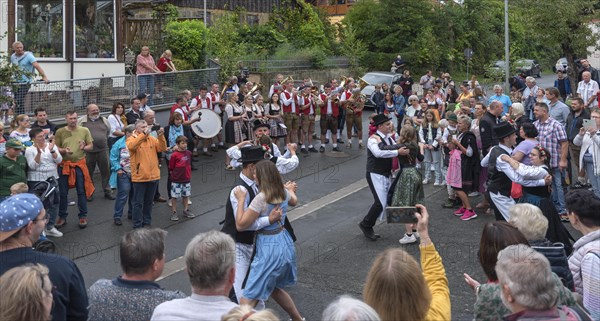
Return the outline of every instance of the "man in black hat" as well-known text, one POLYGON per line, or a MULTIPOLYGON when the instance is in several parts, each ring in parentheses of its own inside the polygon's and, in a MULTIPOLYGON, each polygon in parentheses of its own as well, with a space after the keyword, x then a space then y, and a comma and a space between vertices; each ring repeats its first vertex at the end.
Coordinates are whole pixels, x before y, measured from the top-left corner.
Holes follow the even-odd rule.
MULTIPOLYGON (((240 160, 242 156, 241 149, 245 147, 254 146, 260 146, 260 140, 263 135, 269 135, 270 125, 259 120, 255 120, 253 124, 255 139, 254 141, 243 141, 238 144, 231 147, 226 151, 227 155, 231 160, 229 163, 234 168, 240 167, 242 164, 240 160)), ((287 151, 282 155, 277 145, 275 144, 271 144, 269 153, 272 157, 276 158, 275 161, 280 173, 285 174, 295 169, 298 165, 292 166, 288 166, 291 164, 284 164, 286 160, 294 158, 297 147, 297 145, 289 143, 287 146, 287 151), (285 171, 281 170, 285 167, 285 171)), ((293 163, 297 163, 297 159, 293 159, 293 163)))
POLYGON ((365 236, 374 241, 381 236, 374 233, 373 228, 378 217, 382 214, 384 207, 387 203, 387 195, 390 184, 390 178, 393 158, 399 155, 406 155, 410 152, 407 148, 403 147, 397 150, 381 150, 375 137, 375 135, 379 136, 383 144, 390 145, 395 143, 390 136, 393 134, 393 125, 391 119, 383 114, 378 114, 373 119, 373 123, 377 128, 377 132, 368 139, 367 152, 366 178, 370 189, 374 198, 374 202, 367 214, 359 225, 359 227, 365 236))
MULTIPOLYGON (((496 146, 492 147, 489 153, 487 186, 489 198, 497 220, 504 220, 508 221, 510 219, 509 208, 516 203, 511 196, 512 179, 507 174, 512 175, 511 165, 501 159, 502 155, 512 155, 512 148, 516 143, 516 133, 514 127, 507 122, 503 122, 493 128, 494 134, 500 143, 496 146)), ((549 174, 545 179, 537 181, 527 181, 527 186, 541 186, 551 184, 551 177, 549 174)))
POLYGON ((259 188, 254 180, 255 174, 255 166, 258 161, 265 159, 265 151, 259 146, 248 146, 240 149, 241 157, 239 161, 242 163, 242 170, 239 175, 230 192, 226 205, 225 220, 221 231, 231 236, 235 240, 236 250, 236 273, 232 292, 229 297, 233 299, 242 297, 242 286, 250 266, 254 245, 254 237, 255 231, 267 226, 281 218, 281 215, 276 212, 272 212, 268 217, 260 217, 245 231, 241 232, 237 231, 236 224, 236 211, 238 203, 234 192, 238 187, 247 191, 244 207, 244 211, 259 192, 259 188))

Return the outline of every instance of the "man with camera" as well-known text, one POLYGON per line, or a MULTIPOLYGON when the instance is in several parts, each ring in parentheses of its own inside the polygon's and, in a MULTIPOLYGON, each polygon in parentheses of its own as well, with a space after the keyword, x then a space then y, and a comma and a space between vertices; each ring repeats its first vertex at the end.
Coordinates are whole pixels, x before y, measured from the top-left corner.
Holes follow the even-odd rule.
POLYGON ((431 70, 427 70, 426 74, 422 76, 419 83, 423 88, 423 92, 427 92, 428 90, 433 88, 434 80, 435 80, 432 76, 432 72, 431 70))
POLYGON ((149 126, 145 120, 138 120, 135 124, 135 132, 126 141, 126 145, 130 152, 130 161, 132 172, 131 180, 134 191, 133 200, 133 228, 138 228, 151 225, 151 219, 152 205, 160 176, 160 171, 157 153, 165 152, 167 147, 163 127, 156 130, 157 137, 154 137, 150 134, 153 128, 149 126))

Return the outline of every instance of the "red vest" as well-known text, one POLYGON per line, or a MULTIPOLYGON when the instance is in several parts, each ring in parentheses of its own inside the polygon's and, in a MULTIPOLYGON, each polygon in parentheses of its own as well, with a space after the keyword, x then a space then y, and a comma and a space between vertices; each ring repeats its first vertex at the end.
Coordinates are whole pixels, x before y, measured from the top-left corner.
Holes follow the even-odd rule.
POLYGON ((176 102, 171 108, 171 115, 176 112, 176 110, 180 109, 183 113, 183 119, 184 121, 188 121, 188 115, 187 108, 179 106, 176 102))
MULTIPOLYGON (((212 100, 211 97, 208 96, 208 93, 207 96, 204 98, 207 108, 205 109, 209 109, 213 110, 214 109, 212 104, 212 100)), ((202 98, 199 96, 198 96, 195 98, 197 102, 197 106, 200 106, 200 108, 203 108, 201 102, 202 98)))
MULTIPOLYGON (((287 106, 286 104, 282 102, 283 110, 284 113, 292 113, 292 103, 289 103, 287 106)), ((298 98, 296 94, 293 99, 293 103, 295 104, 295 113, 297 114, 299 113, 298 98)), ((290 93, 287 91, 283 91, 283 95, 287 98, 285 99, 288 100, 291 98, 291 93, 290 93)))
POLYGON ((308 98, 304 97, 303 96, 299 102, 299 104, 302 106, 308 103, 309 103, 312 105, 307 108, 303 110, 299 111, 304 115, 310 115, 310 110, 312 109, 314 115, 316 111, 316 107, 313 103, 311 99, 313 97, 314 97, 311 93, 308 98))
MULTIPOLYGON (((321 100, 326 103, 324 105, 320 107, 321 114, 322 116, 326 116, 327 114, 327 107, 328 103, 327 98, 329 97, 325 94, 323 92, 320 96, 321 100)), ((337 104, 332 101, 331 103, 331 107, 332 115, 337 118, 339 114, 339 108, 338 104, 337 104)))

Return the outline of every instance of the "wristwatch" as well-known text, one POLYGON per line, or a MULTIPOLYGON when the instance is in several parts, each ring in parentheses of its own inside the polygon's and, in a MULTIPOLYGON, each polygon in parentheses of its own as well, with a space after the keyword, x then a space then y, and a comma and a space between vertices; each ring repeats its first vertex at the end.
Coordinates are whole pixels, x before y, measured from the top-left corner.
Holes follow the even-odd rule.
POLYGON ((50 153, 55 153, 56 151, 55 150, 51 150, 50 153))

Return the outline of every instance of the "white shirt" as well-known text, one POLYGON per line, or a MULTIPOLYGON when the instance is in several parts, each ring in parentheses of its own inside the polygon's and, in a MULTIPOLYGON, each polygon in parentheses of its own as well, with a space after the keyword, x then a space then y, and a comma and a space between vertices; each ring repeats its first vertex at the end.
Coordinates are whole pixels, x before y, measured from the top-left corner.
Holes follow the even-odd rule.
POLYGON ((57 170, 57 166, 62 160, 62 156, 55 145, 53 149, 57 155, 56 159, 54 159, 53 155, 50 151, 47 143, 46 146, 42 151, 39 165, 35 160, 37 153, 37 148, 35 145, 27 147, 25 151, 25 155, 29 169, 27 173, 27 181, 44 181, 51 177, 59 178, 57 170))
MULTIPOLYGON (((368 140, 367 147, 375 157, 380 158, 392 158, 398 156, 398 150, 381 150, 376 139, 371 136, 368 140)), ((379 131, 375 133, 386 140, 386 144, 393 144, 395 143, 391 137, 391 135, 386 135, 379 131)))
MULTIPOLYGON (((577 92, 584 101, 584 104, 587 105, 589 100, 592 96, 596 96, 599 90, 599 84, 595 81, 593 79, 589 79, 591 80, 587 83, 584 81, 579 82, 577 90, 577 92)), ((592 103, 588 106, 591 107, 597 107, 598 103, 597 99, 594 99, 592 103)))
POLYGON ((280 96, 280 98, 282 101, 284 105, 289 106, 291 105, 291 111, 292 113, 296 113, 296 105, 294 97, 294 94, 291 93, 287 91, 284 91, 280 96), (290 98, 288 100, 286 93, 289 94, 290 98))
MULTIPOLYGON (((268 216, 266 217, 260 217, 256 220, 248 227, 243 231, 254 231, 262 229, 262 228, 270 225, 268 216)), ((239 174, 240 178, 249 186, 253 189, 255 196, 259 194, 259 189, 255 182, 246 176, 242 173, 239 174)), ((237 208, 238 204, 237 199, 235 196, 235 189, 232 189, 229 196, 230 201, 232 205, 233 210, 234 218, 236 218, 237 212, 237 208)), ((247 190, 245 186, 237 186, 247 192, 246 195, 244 205, 244 210, 246 210, 250 203, 250 195, 247 190)))
MULTIPOLYGON (((281 174, 286 174, 294 170, 298 167, 299 163, 299 158, 295 155, 291 155, 288 149, 284 155, 282 155, 277 145, 273 144, 273 157, 277 157, 276 166, 278 170, 281 174)), ((241 150, 237 146, 233 146, 226 150, 227 155, 231 158, 230 165, 237 168, 242 166, 241 160, 241 150)), ((250 146, 254 146, 251 144, 242 147, 250 146)))

